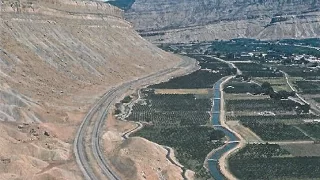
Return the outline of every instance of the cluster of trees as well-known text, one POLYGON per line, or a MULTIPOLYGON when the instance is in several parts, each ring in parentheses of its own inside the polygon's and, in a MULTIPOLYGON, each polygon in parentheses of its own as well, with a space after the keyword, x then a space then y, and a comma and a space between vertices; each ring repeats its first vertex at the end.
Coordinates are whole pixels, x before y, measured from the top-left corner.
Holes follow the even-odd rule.
POLYGON ((305 59, 307 58, 303 57, 298 61, 295 61, 293 56, 291 57, 290 57, 281 61, 282 64, 285 65, 299 64, 303 64, 308 66, 306 67, 315 67, 319 66, 319 63, 317 62, 311 62, 305 59))
POLYGON ((132 97, 131 96, 127 96, 122 100, 119 102, 124 103, 129 103, 132 99, 132 97))
POLYGON ((203 99, 197 98, 193 95, 167 95, 155 94, 151 91, 142 91, 145 102, 141 104, 134 104, 132 113, 127 120, 144 121, 151 122, 133 135, 136 136, 140 136, 159 144, 172 147, 175 151, 176 156, 180 163, 184 165, 187 168, 193 170, 196 174, 197 179, 208 179, 210 175, 203 167, 203 163, 208 153, 214 149, 223 145, 222 138, 225 136, 223 132, 210 127, 205 126, 208 122, 210 118, 209 112, 212 104, 210 99, 203 99))
POLYGON ((200 178, 197 179, 203 179, 198 176, 207 176, 205 172, 202 170, 204 161, 208 153, 214 149, 219 147, 224 144, 221 139, 224 137, 224 133, 222 131, 216 130, 210 127, 201 126, 185 127, 177 127, 165 128, 154 126, 145 126, 144 128, 137 132, 132 135, 137 136, 143 137, 158 144, 165 145, 171 147, 175 150, 175 154, 180 163, 184 165, 187 168, 192 170, 196 172, 196 176, 200 178))
MULTIPOLYGON (((270 97, 270 98, 278 100, 283 99, 288 99, 288 97, 293 96, 295 96, 296 92, 292 91, 290 92, 283 90, 276 92, 273 88, 269 82, 265 82, 260 86, 257 84, 251 83, 249 87, 247 86, 246 85, 247 92, 249 92, 256 95, 259 94, 269 95, 270 97)), ((249 81, 250 79, 248 76, 244 75, 239 75, 235 78, 241 78, 245 81, 249 81)), ((244 84, 241 85, 244 86, 244 84)))
POLYGON ((264 82, 261 86, 261 90, 263 94, 271 96, 270 97, 270 98, 279 100, 282 99, 288 99, 288 97, 293 96, 295 96, 296 92, 292 91, 290 92, 283 90, 276 92, 275 92, 273 88, 269 82, 264 82))
POLYGON ((198 70, 188 75, 178 77, 170 80, 170 81, 150 86, 150 88, 161 89, 187 89, 206 88, 212 88, 213 85, 220 79, 227 75, 224 73, 214 73, 202 70, 198 70))
POLYGON ((135 104, 133 107, 132 112, 128 118, 129 120, 136 121, 152 122, 153 125, 163 128, 163 127, 182 126, 187 126, 204 125, 209 121, 210 117, 209 113, 208 113, 211 109, 212 104, 209 98, 195 98, 195 96, 190 94, 182 95, 176 95, 172 94, 168 95, 160 94, 155 94, 152 92, 144 92, 143 96, 146 98, 145 102, 141 104, 135 104))
MULTIPOLYGON (((284 90, 276 92, 273 89, 270 83, 269 82, 265 82, 261 85, 262 91, 263 93, 270 96, 270 98, 277 100, 286 99, 291 96, 295 96, 296 92, 293 91, 289 92, 284 90)), ((309 113, 310 109, 310 105, 308 104, 297 104, 296 112, 299 114, 304 113, 309 113)))
MULTIPOLYGON (((269 95, 272 100, 277 101, 287 99, 296 95, 296 92, 292 91, 289 92, 284 90, 279 91, 275 92, 273 88, 269 82, 263 82, 261 86, 257 84, 252 83, 234 82, 226 85, 234 87, 232 88, 228 87, 223 90, 227 93, 244 93, 248 92, 253 94, 255 95, 260 94, 269 95)), ((298 114, 305 113, 309 113, 310 109, 310 105, 308 104, 301 104, 293 102, 294 103, 287 103, 291 105, 290 106, 294 105, 294 109, 297 113, 298 114)), ((242 75, 240 75, 244 79, 248 77, 242 75)), ((286 104, 284 103, 279 103, 282 104, 286 104)), ((240 77, 239 75, 238 78, 240 77)))

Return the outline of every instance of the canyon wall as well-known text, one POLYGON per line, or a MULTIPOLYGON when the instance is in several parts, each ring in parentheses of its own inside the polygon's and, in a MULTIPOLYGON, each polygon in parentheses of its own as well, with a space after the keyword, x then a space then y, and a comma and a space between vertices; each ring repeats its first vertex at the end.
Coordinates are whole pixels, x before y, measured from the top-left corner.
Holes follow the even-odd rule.
POLYGON ((268 39, 297 38, 320 37, 320 1, 314 0, 201 0, 197 1, 185 0, 179 1, 161 0, 157 1, 145 0, 137 0, 130 9, 126 13, 126 17, 142 35, 154 42, 176 42, 201 41, 219 39, 246 38, 268 39))
POLYGON ((127 81, 135 79, 174 65, 178 63, 180 59, 161 50, 144 39, 132 28, 131 24, 123 19, 123 11, 105 3, 97 2, 65 0, 1 0, 0 23, 0 143, 0 179, 63 179, 67 180, 82 179, 82 174, 75 163, 72 149, 72 145, 75 133, 84 116, 95 101, 103 94, 114 86, 127 81))

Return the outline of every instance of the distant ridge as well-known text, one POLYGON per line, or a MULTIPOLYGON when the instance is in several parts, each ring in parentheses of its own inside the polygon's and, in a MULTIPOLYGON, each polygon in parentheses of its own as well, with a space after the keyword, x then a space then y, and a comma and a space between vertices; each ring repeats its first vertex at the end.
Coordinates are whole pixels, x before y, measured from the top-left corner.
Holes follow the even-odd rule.
POLYGON ((320 37, 320 1, 316 0, 222 0, 204 0, 200 1, 188 0, 184 0, 181 2, 169 0, 137 0, 130 9, 126 11, 125 16, 127 20, 133 23, 135 29, 152 42, 178 42, 205 41, 219 39, 250 38, 268 40, 296 38, 295 39, 320 37))

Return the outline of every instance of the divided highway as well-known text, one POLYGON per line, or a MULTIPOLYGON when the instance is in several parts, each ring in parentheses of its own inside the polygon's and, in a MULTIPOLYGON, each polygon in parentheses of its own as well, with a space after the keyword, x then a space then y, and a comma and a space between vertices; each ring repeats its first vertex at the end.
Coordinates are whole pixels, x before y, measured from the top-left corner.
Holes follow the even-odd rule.
POLYGON ((178 72, 181 70, 184 72, 191 72, 199 68, 198 64, 195 60, 188 58, 182 58, 185 60, 177 66, 169 69, 163 70, 151 75, 125 83, 114 88, 105 93, 94 105, 89 111, 83 120, 77 132, 74 143, 74 150, 76 161, 83 174, 85 179, 90 180, 97 180, 103 177, 103 179, 119 180, 119 176, 114 172, 112 170, 104 157, 103 152, 101 149, 101 139, 100 137, 103 131, 103 126, 110 108, 115 104, 117 99, 127 92, 130 88, 142 86, 149 84, 153 82, 159 78, 163 78, 164 76, 178 72), (99 167, 100 172, 96 172, 93 167, 94 167, 95 162, 99 167), (88 136, 91 140, 91 145, 87 144, 85 140, 88 136), (89 133, 92 128, 92 134, 89 133), (94 159, 89 157, 94 157, 94 159))

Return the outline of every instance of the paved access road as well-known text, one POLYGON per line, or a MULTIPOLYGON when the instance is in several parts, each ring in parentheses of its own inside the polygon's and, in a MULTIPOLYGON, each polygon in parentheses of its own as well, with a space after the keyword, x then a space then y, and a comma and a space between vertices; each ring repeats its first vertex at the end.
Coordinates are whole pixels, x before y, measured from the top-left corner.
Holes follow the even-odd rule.
POLYGON ((122 84, 110 90, 103 95, 93 106, 89 111, 83 120, 77 132, 74 143, 74 151, 77 163, 83 174, 85 179, 92 180, 97 180, 101 178, 103 179, 118 180, 119 176, 114 172, 112 170, 107 162, 104 157, 103 152, 101 149, 101 139, 100 137, 103 131, 103 125, 110 108, 115 104, 117 99, 125 93, 131 88, 135 88, 141 86, 146 85, 166 75, 171 74, 182 71, 187 72, 191 72, 199 68, 198 64, 195 60, 188 58, 182 58, 185 60, 177 66, 169 69, 163 70, 151 75, 138 79, 122 84), (93 164, 99 165, 100 172, 93 171, 93 164), (85 138, 88 137, 91 139, 91 145, 85 143, 85 138), (89 160, 88 156, 92 157, 93 155, 94 159, 89 160), (93 129, 91 134, 89 134, 91 128, 93 129))

